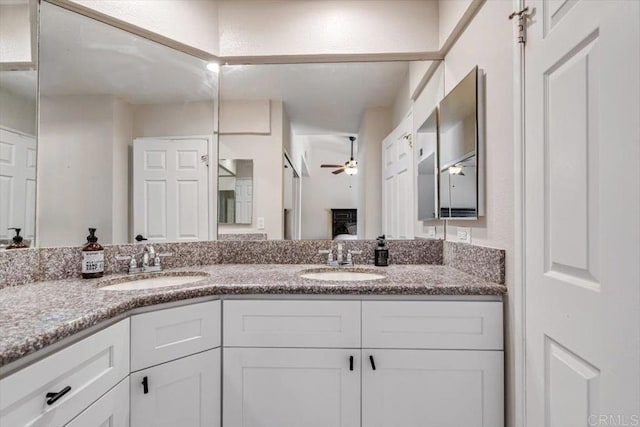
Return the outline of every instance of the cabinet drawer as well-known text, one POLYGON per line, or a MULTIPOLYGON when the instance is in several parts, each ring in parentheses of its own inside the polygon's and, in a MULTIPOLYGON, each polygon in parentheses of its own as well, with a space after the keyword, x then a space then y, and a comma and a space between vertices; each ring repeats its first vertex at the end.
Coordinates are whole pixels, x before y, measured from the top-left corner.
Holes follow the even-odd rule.
POLYGON ((213 301, 202 303, 167 309, 138 315, 131 317, 131 368, 132 372, 192 354, 220 346, 221 339, 220 310, 220 301, 213 301))
POLYGON ((63 426, 125 377, 129 371, 129 320, 126 319, 106 329, 88 337, 0 381, 0 425, 5 426, 63 426), (70 386, 69 391, 52 404, 47 404, 46 393, 59 392, 70 386))
POLYGON ((129 427, 129 378, 126 378, 121 382, 69 423, 66 427, 129 427))
POLYGON ((458 301, 365 301, 362 305, 363 333, 362 346, 366 348, 403 348, 426 349, 470 349, 503 350, 502 302, 458 301))
POLYGON ((246 300, 224 301, 224 345, 228 347, 271 347, 360 348, 360 301, 302 301, 298 300, 282 301, 272 300, 266 301, 246 300))

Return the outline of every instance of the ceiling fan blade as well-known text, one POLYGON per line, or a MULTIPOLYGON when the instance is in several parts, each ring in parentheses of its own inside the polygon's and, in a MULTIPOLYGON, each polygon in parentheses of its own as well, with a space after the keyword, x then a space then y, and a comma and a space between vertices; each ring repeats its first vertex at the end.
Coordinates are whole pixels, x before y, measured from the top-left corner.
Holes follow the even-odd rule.
POLYGON ((338 168, 343 167, 343 165, 327 164, 323 164, 319 167, 324 168, 338 168))
POLYGON ((345 172, 344 171, 344 167, 340 167, 342 168, 336 170, 331 173, 335 175, 345 172))

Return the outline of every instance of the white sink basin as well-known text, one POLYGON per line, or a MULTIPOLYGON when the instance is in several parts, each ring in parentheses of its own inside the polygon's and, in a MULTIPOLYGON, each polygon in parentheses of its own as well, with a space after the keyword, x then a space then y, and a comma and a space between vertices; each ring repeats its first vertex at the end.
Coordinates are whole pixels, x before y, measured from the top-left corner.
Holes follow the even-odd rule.
POLYGON ((130 280, 101 287, 98 289, 106 291, 119 291, 142 290, 154 289, 159 288, 189 284, 206 278, 206 276, 200 275, 184 275, 180 276, 176 275, 166 275, 154 277, 140 278, 131 277, 130 280))
POLYGON ((370 281, 384 279, 386 276, 379 274, 367 272, 353 271, 323 271, 319 272, 310 272, 301 274, 301 277, 307 279, 325 281, 370 281))

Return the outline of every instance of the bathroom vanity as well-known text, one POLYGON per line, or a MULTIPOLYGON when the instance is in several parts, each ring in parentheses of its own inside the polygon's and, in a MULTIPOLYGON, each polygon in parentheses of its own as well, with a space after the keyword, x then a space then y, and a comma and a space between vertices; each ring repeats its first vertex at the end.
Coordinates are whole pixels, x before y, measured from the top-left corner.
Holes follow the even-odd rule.
MULTIPOLYGON (((49 312, 45 301, 37 315, 43 320, 41 335, 37 335, 37 320, 31 321, 32 331, 15 331, 0 342, 2 357, 0 388, 0 417, 2 426, 35 425, 85 427, 106 425, 117 426, 295 426, 302 420, 309 426, 375 426, 410 425, 502 427, 503 423, 503 368, 502 285, 492 284, 446 266, 423 265, 365 268, 387 277, 379 281, 329 282, 299 278, 311 266, 281 265, 226 265, 199 268, 200 280, 182 285, 135 291, 113 291, 101 289, 128 276, 87 281, 69 280, 38 283, 0 290, 5 301, 9 294, 24 300, 23 309, 28 310, 34 296, 58 291, 49 305, 66 299, 68 305, 49 312), (62 319, 71 309, 83 314, 71 321, 62 319), (41 342, 54 341, 47 333, 63 339, 34 351, 41 342)), ((193 274, 194 270, 181 269, 170 274, 193 274)))

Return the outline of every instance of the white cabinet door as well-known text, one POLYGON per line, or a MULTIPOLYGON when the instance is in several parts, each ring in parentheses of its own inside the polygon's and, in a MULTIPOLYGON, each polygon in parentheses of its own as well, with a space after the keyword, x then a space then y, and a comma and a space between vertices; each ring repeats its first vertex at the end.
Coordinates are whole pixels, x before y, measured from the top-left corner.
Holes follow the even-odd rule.
POLYGON ((362 409, 363 427, 503 427, 503 353, 499 351, 397 350, 372 350, 362 349, 362 409))
POLYGON ((264 348, 224 348, 223 396, 223 425, 231 427, 360 427, 360 350, 334 349, 286 349, 264 348))
POLYGON ((126 378, 83 412, 69 423, 66 427, 129 427, 129 378, 126 378))
POLYGON ((218 427, 220 423, 220 349, 215 349, 180 359, 131 374, 131 427, 218 427))

